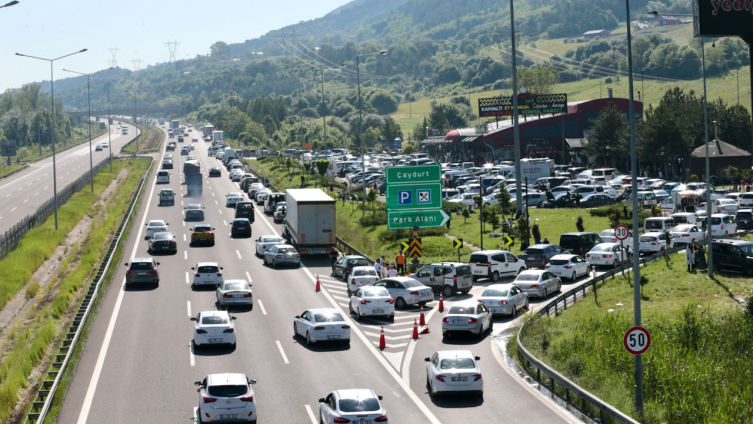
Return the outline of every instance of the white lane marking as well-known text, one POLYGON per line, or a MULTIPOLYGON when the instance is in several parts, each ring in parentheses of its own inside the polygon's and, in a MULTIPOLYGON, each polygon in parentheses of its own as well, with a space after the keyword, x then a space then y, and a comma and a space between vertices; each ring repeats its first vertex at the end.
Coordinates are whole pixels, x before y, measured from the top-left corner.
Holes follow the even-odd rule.
POLYGON ((215 199, 215 204, 218 205, 218 201, 216 200, 215 199))
POLYGON ((261 300, 257 300, 256 302, 257 302, 262 311, 263 315, 267 315, 267 313, 265 309, 261 300))
POLYGON ((40 177, 35 180, 38 181, 42 178, 40 177))
POLYGON ((50 186, 45 186, 43 190, 47 190, 49 187, 50 186))
POLYGON ((248 281, 248 282, 250 285, 253 281, 248 271, 245 272, 245 273, 247 277, 248 281))
POLYGON ((23 203, 29 202, 28 201, 29 199, 28 198, 24 200, 23 203))
POLYGON ((19 192, 23 190, 23 188, 20 188, 16 191, 20 191, 19 192))
POLYGON ((236 249, 237 257, 238 255, 239 259, 242 259, 241 255, 238 249, 236 249))
POLYGON ((186 284, 189 284, 189 274, 187 271, 185 274, 185 280, 186 284))
POLYGON ((187 251, 184 250, 184 259, 187 260, 187 251))
POLYGON ((185 228, 185 226, 186 224, 184 220, 182 223, 185 228))
POLYGON ((223 223, 226 227, 228 225, 226 221, 224 220, 223 219, 223 223))
POLYGON ((187 301, 187 311, 188 317, 190 317, 192 316, 191 309, 191 300, 187 301))
POLYGON ((289 364, 289 362, 287 358, 280 342, 276 340, 276 344, 280 353, 285 364, 289 364))
POLYGON ((181 206, 185 205, 184 204, 184 203, 181 199, 181 206))
POLYGON ((16 210, 17 208, 18 207, 15 207, 9 211, 12 212, 16 210))
POLYGON ((13 194, 8 194, 7 196, 6 194, 6 198, 11 196, 13 194))
MULTIPOLYGON (((100 349, 92 376, 90 380, 80 414, 76 424, 86 424, 92 403, 110 343, 115 326, 125 293, 125 277, 123 277, 120 290, 109 322, 103 342, 100 349)), ((136 240, 141 240, 147 217, 145 214, 140 225, 136 240)), ((151 191, 147 199, 146 209, 148 212, 154 193, 155 185, 152 185, 151 191)), ((135 257, 140 243, 135 243, 130 257, 135 257)))
POLYGON ((187 239, 185 234, 183 234, 183 241, 185 242, 187 239))
POLYGON ((190 365, 191 367, 195 367, 195 360, 194 349, 194 345, 191 341, 189 348, 189 355, 190 365))
POLYGON ((318 424, 318 422, 315 415, 314 414, 311 407, 307 404, 305 405, 304 405, 308 415, 312 422, 312 424, 318 424))
POLYGON ((214 192, 211 193, 213 197, 215 196, 214 192))
POLYGON ((223 214, 223 211, 220 209, 219 208, 219 213, 222 214, 223 214))
POLYGON ((39 195, 39 192, 37 192, 33 195, 35 196, 39 195))

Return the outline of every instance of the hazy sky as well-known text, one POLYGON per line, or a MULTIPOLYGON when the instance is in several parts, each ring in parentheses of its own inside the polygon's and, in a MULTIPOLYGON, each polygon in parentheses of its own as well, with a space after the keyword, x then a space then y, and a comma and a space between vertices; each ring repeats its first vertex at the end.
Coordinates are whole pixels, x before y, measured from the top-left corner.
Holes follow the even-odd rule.
MULTIPOLYGON (((109 67, 111 56, 109 49, 117 47, 117 66, 134 69, 133 59, 142 59, 141 67, 169 60, 168 40, 179 42, 175 59, 184 59, 207 53, 210 45, 217 41, 232 43, 245 41, 287 25, 320 17, 351 0, 288 0, 284 1, 224 0, 201 1, 193 0, 133 0, 129 1, 99 0, 20 0, 20 4, 0 9, 0 32, 3 40, 0 44, 0 90, 18 87, 25 83, 50 79, 49 62, 15 56, 16 52, 47 58, 55 58, 85 48, 89 51, 55 62, 55 80, 74 75, 61 70, 65 68, 85 72, 92 72, 109 67)), ((11 0, 0 0, 1 5, 11 0)))

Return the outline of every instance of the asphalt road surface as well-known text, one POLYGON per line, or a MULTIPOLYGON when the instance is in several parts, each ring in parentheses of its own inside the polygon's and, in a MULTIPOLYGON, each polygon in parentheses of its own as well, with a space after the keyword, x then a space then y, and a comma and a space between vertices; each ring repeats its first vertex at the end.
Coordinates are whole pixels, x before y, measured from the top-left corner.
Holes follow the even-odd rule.
MULTIPOLYGON (((576 422, 514 375, 503 363, 492 334, 480 339, 453 338, 444 343, 441 336, 441 317, 435 300, 425 310, 431 332, 414 341, 410 339, 414 319, 419 319, 418 309, 399 310, 394 323, 376 320, 351 321, 351 347, 333 346, 307 347, 304 340, 293 337, 293 317, 313 307, 337 307, 347 316, 347 295, 344 283, 331 277, 327 258, 305 258, 301 268, 271 269, 254 255, 255 239, 262 235, 281 233, 281 226, 257 209, 252 238, 232 239, 228 233, 234 210, 225 207, 225 193, 239 190, 237 184, 230 181, 223 167, 221 178, 205 178, 202 197, 186 198, 181 179, 182 157, 175 153, 176 162, 169 184, 155 185, 153 169, 121 263, 132 257, 148 256, 144 235, 146 219, 165 219, 178 242, 178 254, 155 257, 161 263, 159 288, 124 289, 125 266, 118 264, 117 278, 105 298, 68 391, 58 421, 62 423, 190 423, 196 421, 198 395, 193 383, 211 373, 242 372, 258 382, 254 387, 259 419, 263 423, 318 423, 318 399, 337 389, 371 388, 384 397, 383 404, 392 423, 456 423, 505 421, 532 424, 576 422), (204 310, 216 310, 214 290, 192 290, 190 268, 200 261, 219 261, 225 279, 245 279, 253 285, 255 307, 249 311, 235 311, 237 342, 235 350, 191 350, 192 326, 188 318, 204 310), (433 400, 427 395, 424 358, 438 350, 469 349, 482 358, 485 391, 484 400, 462 397, 433 400), (205 221, 217 228, 215 247, 189 247, 191 222, 183 222, 183 206, 198 202, 205 206, 205 221), (171 188, 178 193, 175 206, 159 207, 157 195, 160 188, 171 188), (380 326, 384 326, 388 347, 383 352, 377 348, 380 326), (323 292, 315 293, 316 274, 320 276, 323 292)), ((207 143, 198 142, 194 153, 201 162, 204 176, 210 166, 221 166, 215 158, 207 157, 207 143)), ((479 281, 470 294, 445 300, 446 307, 456 301, 477 297, 488 282, 479 281)), ((510 317, 495 320, 495 335, 511 322, 510 317)))
MULTIPOLYGON (((30 164, 27 168, 0 181, 0 235, 4 233, 23 218, 34 213, 38 207, 53 196, 53 179, 52 156, 30 164)), ((88 142, 56 154, 57 184, 58 193, 81 176, 90 172, 89 149, 89 143, 88 142)), ((114 156, 126 144, 135 138, 137 133, 133 126, 128 125, 129 131, 128 135, 122 135, 122 131, 114 121, 112 128, 112 151, 114 156)), ((101 151, 92 151, 93 166, 108 159, 109 153, 108 148, 101 151)), ((106 133, 92 141, 92 150, 98 144, 109 140, 106 133)))

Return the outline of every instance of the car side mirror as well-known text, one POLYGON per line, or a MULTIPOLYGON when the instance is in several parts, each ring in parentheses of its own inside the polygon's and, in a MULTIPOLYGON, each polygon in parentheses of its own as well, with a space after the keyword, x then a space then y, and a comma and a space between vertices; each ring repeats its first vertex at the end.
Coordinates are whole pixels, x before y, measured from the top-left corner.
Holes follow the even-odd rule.
POLYGON ((248 384, 254 385, 258 382, 256 380, 248 379, 247 382, 248 380, 248 384))
POLYGON ((477 360, 477 361, 481 359, 479 356, 475 356, 475 360, 477 360))
POLYGON ((195 270, 195 267, 191 267, 191 270, 195 270))
POLYGON ((379 395, 378 398, 380 401, 383 400, 383 396, 379 395))
POLYGON ((221 270, 225 268, 221 267, 220 267, 221 270))
POLYGON ((127 266, 130 264, 126 263, 123 265, 127 266))
POLYGON ((318 402, 320 403, 324 403, 326 402, 325 398, 319 398, 318 402))
POLYGON ((190 320, 193 321, 197 321, 196 317, 191 317, 190 320))
POLYGON ((198 386, 202 386, 202 382, 201 381, 197 381, 193 383, 195 384, 193 385, 198 386))
POLYGON ((231 316, 232 321, 233 320, 236 320, 238 318, 235 316, 231 316))
POLYGON ((427 362, 430 362, 430 358, 428 357, 424 359, 426 363, 427 362))
POLYGON ((159 266, 160 264, 160 262, 156 262, 156 265, 159 266))

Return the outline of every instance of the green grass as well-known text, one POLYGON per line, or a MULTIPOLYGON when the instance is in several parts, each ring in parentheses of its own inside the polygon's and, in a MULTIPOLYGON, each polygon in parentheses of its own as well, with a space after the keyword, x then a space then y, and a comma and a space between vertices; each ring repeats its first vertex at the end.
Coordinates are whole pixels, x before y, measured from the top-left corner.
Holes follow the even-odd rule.
POLYGON ((5 165, 0 165, 0 175, 14 170, 20 167, 20 165, 13 165, 9 166, 5 165))
MULTIPOLYGON (((644 379, 645 415, 640 421, 644 423, 720 423, 747 422, 753 410, 753 368, 749 365, 753 356, 753 318, 745 315, 732 297, 740 297, 751 290, 751 280, 737 276, 717 274, 714 281, 701 272, 687 273, 683 255, 672 255, 669 265, 661 260, 647 265, 641 272, 650 279, 643 289, 642 311, 643 325, 651 332, 652 346, 644 356, 644 379)), ((598 304, 591 296, 564 311, 558 318, 535 318, 525 330, 524 344, 532 353, 582 387, 631 416, 638 418, 633 408, 633 393, 632 356, 625 351, 620 340, 633 321, 633 290, 627 277, 617 277, 606 282, 598 291, 598 304)))

